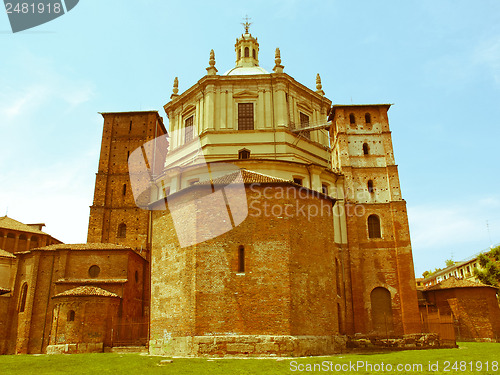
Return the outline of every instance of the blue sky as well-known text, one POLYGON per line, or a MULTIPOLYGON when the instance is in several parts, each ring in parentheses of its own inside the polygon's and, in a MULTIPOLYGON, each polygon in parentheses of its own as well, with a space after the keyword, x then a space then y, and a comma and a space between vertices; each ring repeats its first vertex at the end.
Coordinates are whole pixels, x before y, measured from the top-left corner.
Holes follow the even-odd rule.
POLYGON ((274 49, 280 47, 285 72, 310 88, 315 88, 315 75, 320 72, 326 96, 338 104, 393 103, 389 116, 403 194, 407 202, 416 274, 443 265, 446 258, 460 260, 500 241, 500 184, 498 146, 500 135, 500 1, 296 1, 274 0, 245 2, 225 1, 164 1, 82 0, 71 12, 51 22, 23 32, 12 34, 6 13, 0 12, 0 134, 2 141, 0 156, 0 212, 23 222, 46 222, 46 231, 65 242, 85 242, 100 147, 102 118, 97 112, 157 109, 165 117, 162 107, 169 99, 174 77, 178 76, 181 93, 206 74, 210 49, 214 48, 219 74, 234 66, 234 41, 244 30, 240 24, 247 13, 252 19, 251 33, 260 41, 260 65, 270 71, 274 65, 274 49))

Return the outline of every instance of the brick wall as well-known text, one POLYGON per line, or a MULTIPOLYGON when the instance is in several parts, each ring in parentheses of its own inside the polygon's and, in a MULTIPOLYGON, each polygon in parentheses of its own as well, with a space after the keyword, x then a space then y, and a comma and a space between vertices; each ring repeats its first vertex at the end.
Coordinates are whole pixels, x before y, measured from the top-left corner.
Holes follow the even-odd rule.
POLYGON ((435 309, 439 309, 441 315, 449 314, 453 314, 455 321, 457 337, 458 340, 483 339, 497 340, 500 336, 500 310, 496 296, 496 289, 489 287, 462 287, 454 288, 424 291, 424 294, 428 302, 432 304, 435 309))
MULTIPOLYGON (((337 308, 343 299, 337 297, 336 268, 337 246, 334 242, 333 217, 324 209, 325 216, 310 217, 278 215, 269 210, 266 217, 263 206, 264 202, 271 207, 299 206, 312 207, 319 213, 322 202, 331 212, 332 201, 328 199, 315 197, 275 197, 280 186, 271 186, 267 192, 271 199, 262 199, 252 205, 249 216, 236 228, 213 239, 184 248, 179 247, 170 211, 154 211, 153 218, 151 337, 152 351, 171 352, 169 348, 175 346, 177 351, 182 351, 181 347, 192 345, 193 339, 179 342, 180 337, 223 336, 240 336, 243 341, 233 340, 233 344, 241 344, 245 340, 256 343, 260 340, 253 336, 290 336, 331 337, 339 333, 337 308), (238 273, 238 250, 241 245, 245 250, 245 273, 238 273), (258 216, 256 208, 260 209, 258 216)), ((179 193, 175 198, 178 203, 191 200, 198 194, 196 186, 179 193)), ((256 191, 262 191, 265 187, 253 187, 251 193, 247 187, 246 204, 251 205, 256 191)), ((227 340, 217 339, 225 344, 213 350, 227 350, 227 340)), ((186 224, 193 221, 192 213, 186 212, 186 224)), ((340 349, 333 344, 323 349, 331 348, 340 349)), ((198 349, 189 349, 188 353, 192 354, 198 349)))

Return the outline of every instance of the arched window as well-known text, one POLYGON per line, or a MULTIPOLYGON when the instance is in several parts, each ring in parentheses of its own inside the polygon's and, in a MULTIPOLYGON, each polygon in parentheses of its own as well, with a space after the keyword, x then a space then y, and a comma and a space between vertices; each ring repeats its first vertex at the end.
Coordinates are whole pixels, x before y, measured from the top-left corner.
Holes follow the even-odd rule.
POLYGON ((32 236, 31 239, 30 248, 37 248, 39 245, 39 241, 37 236, 32 236))
POLYGON ((393 332, 393 321, 391 301, 391 294, 386 288, 382 287, 377 287, 372 290, 370 295, 371 309, 371 313, 373 329, 376 332, 385 334, 387 332, 393 332))
POLYGON ((241 59, 241 49, 239 49, 238 52, 238 59, 241 59))
POLYGON ((238 155, 238 159, 249 159, 250 157, 250 151, 246 149, 240 149, 238 155))
POLYGON ((93 265, 89 268, 88 273, 91 278, 97 278, 100 273, 100 267, 96 265, 93 265))
POLYGON ((254 48, 252 51, 252 55, 255 60, 256 58, 256 51, 254 48))
POLYGON ((367 184, 368 190, 369 193, 373 193, 374 192, 373 181, 371 180, 369 180, 367 184))
POLYGON ((75 312, 74 310, 70 310, 68 313, 67 317, 67 321, 74 321, 75 319, 75 312))
POLYGON ((244 57, 249 57, 249 47, 245 47, 244 52, 244 57))
POLYGON ((19 308, 19 312, 24 312, 25 308, 28 290, 28 284, 26 283, 24 283, 21 290, 21 295, 19 308))
POLYGON ((125 184, 123 184, 123 188, 122 191, 123 189, 122 193, 124 197, 126 195, 127 185, 125 184))
POLYGON ((245 271, 245 250, 243 245, 240 245, 238 249, 238 273, 244 273, 245 271))
POLYGON ((368 155, 369 153, 369 147, 367 143, 364 143, 363 146, 363 153, 364 155, 368 155))
POLYGON ((12 233, 7 233, 7 237, 5 243, 5 250, 10 252, 14 252, 15 250, 15 235, 12 233))
POLYGON ((355 125, 355 117, 353 113, 350 113, 349 116, 349 120, 351 125, 355 125))
POLYGON ((125 238, 126 236, 126 224, 122 223, 118 226, 117 237, 120 238, 125 238))
POLYGON ((371 124, 371 117, 370 113, 365 113, 365 123, 367 124, 371 124))
POLYGON ((26 251, 27 249, 27 236, 23 234, 22 233, 19 237, 17 251, 26 251))
POLYGON ((367 223, 368 221, 368 234, 369 238, 381 238, 381 233, 380 220, 378 216, 373 214, 368 217, 367 223))

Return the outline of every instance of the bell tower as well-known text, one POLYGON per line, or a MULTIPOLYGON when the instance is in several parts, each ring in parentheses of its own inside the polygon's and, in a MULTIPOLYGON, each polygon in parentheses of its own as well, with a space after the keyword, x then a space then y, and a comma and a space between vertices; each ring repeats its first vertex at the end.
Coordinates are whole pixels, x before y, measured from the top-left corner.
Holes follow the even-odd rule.
POLYGON ((391 104, 373 104, 371 105, 333 105, 329 118, 332 123, 330 136, 332 140, 332 167, 344 175, 348 247, 348 253, 350 266, 352 302, 350 317, 358 317, 349 323, 352 330, 348 333, 363 332, 379 333, 390 332, 397 335, 419 332, 419 317, 406 203, 402 198, 397 166, 395 162, 387 112, 391 104))

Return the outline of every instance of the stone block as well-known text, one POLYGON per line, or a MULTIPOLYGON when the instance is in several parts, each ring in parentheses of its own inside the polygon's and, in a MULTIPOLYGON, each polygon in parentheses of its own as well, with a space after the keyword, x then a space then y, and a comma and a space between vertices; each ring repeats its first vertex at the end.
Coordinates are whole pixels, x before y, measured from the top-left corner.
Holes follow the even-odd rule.
POLYGON ((237 343, 228 343, 226 347, 227 352, 229 353, 233 353, 246 354, 253 353, 255 349, 253 345, 249 344, 237 343))

